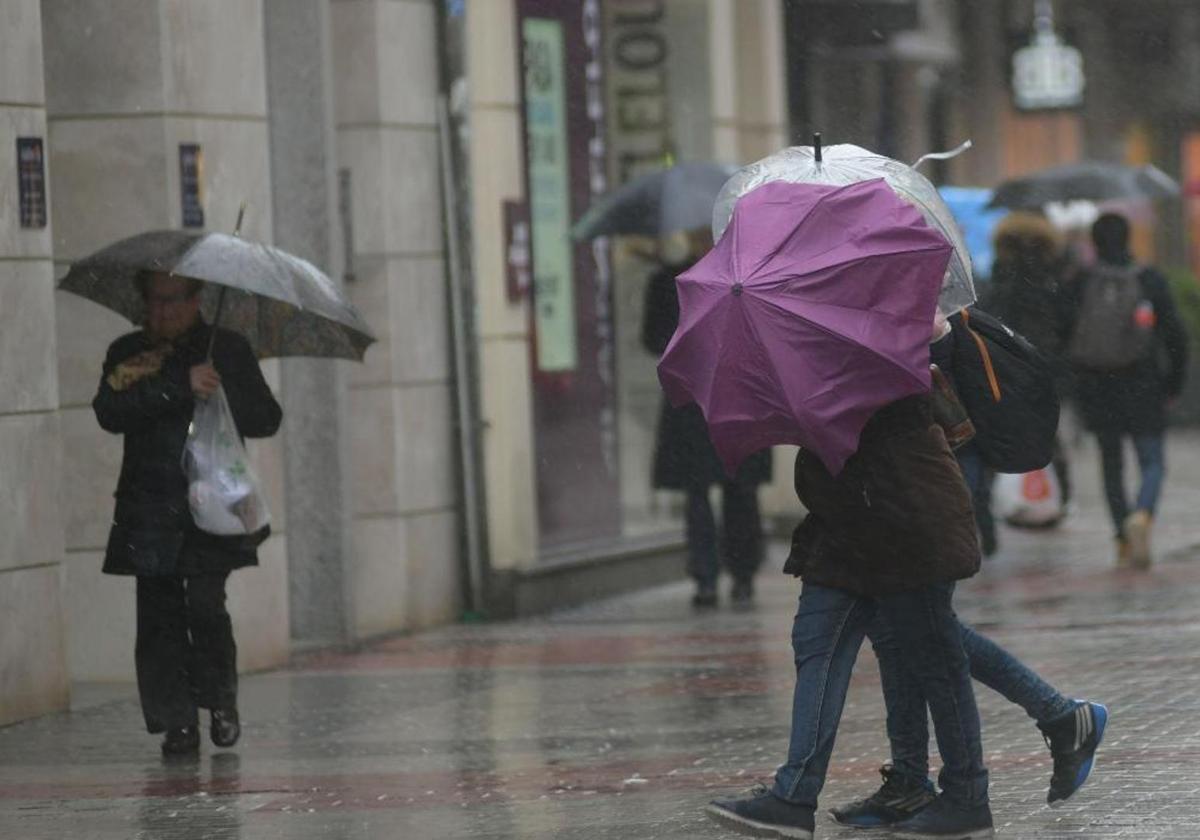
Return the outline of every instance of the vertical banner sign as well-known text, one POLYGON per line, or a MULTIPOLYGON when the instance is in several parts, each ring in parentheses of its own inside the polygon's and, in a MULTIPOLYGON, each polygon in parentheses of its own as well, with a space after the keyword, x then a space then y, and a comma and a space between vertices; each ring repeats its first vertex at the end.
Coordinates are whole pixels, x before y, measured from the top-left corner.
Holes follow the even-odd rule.
POLYGON ((205 223, 202 191, 203 169, 203 159, 202 150, 199 144, 187 143, 179 145, 181 210, 181 225, 186 228, 203 228, 205 223))
POLYGON ((17 147, 19 222, 21 228, 45 228, 47 224, 47 213, 43 139, 39 137, 18 137, 16 141, 17 147))
POLYGON ((522 31, 526 60, 524 84, 525 89, 531 226, 534 244, 533 259, 534 302, 538 369, 545 372, 574 371, 578 363, 573 267, 574 255, 570 232, 571 213, 568 162, 563 25, 559 20, 531 17, 523 20, 522 31))

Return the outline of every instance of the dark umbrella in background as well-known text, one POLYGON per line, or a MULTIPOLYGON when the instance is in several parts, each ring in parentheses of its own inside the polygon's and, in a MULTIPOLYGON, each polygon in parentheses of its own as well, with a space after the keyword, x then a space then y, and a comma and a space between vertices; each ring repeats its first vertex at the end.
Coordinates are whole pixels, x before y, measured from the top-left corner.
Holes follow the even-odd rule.
POLYGON ((1118 200, 1154 200, 1174 197, 1180 193, 1179 185, 1169 176, 1153 165, 1131 166, 1094 161, 1057 166, 1004 182, 995 191, 988 207, 1018 210, 1037 210, 1048 204, 1081 201, 1100 202, 1118 200))
POLYGON ((640 176, 600 198, 573 227, 572 234, 577 241, 612 235, 639 235, 657 237, 679 232, 710 227, 713 203, 725 182, 737 170, 736 166, 707 162, 685 162, 665 169, 640 176))
POLYGON ((207 321, 246 336, 259 358, 289 356, 337 357, 361 361, 367 347, 375 341, 363 319, 326 275, 310 263, 280 249, 225 234, 167 230, 142 233, 117 242, 73 264, 58 288, 81 296, 117 312, 136 324, 145 323, 145 306, 135 281, 140 271, 164 272, 205 282, 201 309, 207 321))

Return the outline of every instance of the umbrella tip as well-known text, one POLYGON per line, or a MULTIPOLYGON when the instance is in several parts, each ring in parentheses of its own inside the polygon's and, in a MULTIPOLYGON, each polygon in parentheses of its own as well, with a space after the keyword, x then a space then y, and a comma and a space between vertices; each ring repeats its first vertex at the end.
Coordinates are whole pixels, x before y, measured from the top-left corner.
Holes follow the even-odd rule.
POLYGON ((743 293, 743 284, 739 282, 740 283, 735 283, 732 287, 732 292, 735 297, 740 297, 743 293))
POLYGON ((813 146, 815 162, 819 163, 822 162, 822 141, 820 132, 814 132, 813 137, 813 146))

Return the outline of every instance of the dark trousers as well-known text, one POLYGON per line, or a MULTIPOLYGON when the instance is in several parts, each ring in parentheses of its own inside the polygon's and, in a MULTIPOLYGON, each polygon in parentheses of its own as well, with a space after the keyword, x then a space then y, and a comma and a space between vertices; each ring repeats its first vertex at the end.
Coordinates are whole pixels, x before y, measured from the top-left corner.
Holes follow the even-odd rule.
POLYGON ((198 708, 219 709, 236 709, 237 682, 236 649, 230 617, 225 605, 225 587, 228 573, 185 577, 137 577, 137 630, 135 659, 140 699, 147 730, 152 733, 198 724, 198 708))
MULTIPOLYGON (((1105 431, 1096 433, 1100 451, 1107 504, 1118 537, 1124 538, 1124 522, 1130 511, 1124 480, 1123 445, 1124 435, 1119 432, 1105 431)), ((1141 482, 1136 499, 1136 509, 1144 510, 1153 515, 1157 508, 1166 474, 1163 434, 1131 435, 1141 475, 1141 482)))
POLYGON ((752 579, 762 561, 763 549, 762 527, 756 486, 727 482, 722 484, 722 521, 718 540, 718 525, 710 501, 707 487, 696 487, 687 491, 685 530, 688 548, 688 574, 698 582, 704 584, 715 583, 719 573, 721 559, 734 579, 747 580, 752 579))

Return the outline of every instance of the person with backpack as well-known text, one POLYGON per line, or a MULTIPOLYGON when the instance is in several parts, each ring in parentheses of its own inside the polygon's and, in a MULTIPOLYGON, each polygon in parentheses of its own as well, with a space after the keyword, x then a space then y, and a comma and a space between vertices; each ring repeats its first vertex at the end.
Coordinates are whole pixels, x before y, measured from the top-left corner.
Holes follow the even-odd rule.
POLYGON ((1068 354, 1076 373, 1076 394, 1085 426, 1096 435, 1101 457, 1106 500, 1115 529, 1118 567, 1144 569, 1151 564, 1151 529, 1165 476, 1164 440, 1167 421, 1167 405, 1183 391, 1189 343, 1164 276, 1156 269, 1135 263, 1129 251, 1129 223, 1123 216, 1105 212, 1093 224, 1092 235, 1098 262, 1078 279, 1064 332, 1069 335, 1068 354), (1123 442, 1128 436, 1133 442, 1141 474, 1141 484, 1132 509, 1126 495, 1123 472, 1123 442))
MULTIPOLYGON (((957 452, 970 447, 974 460, 1000 470, 1026 470, 1044 467, 1054 453, 1058 406, 1050 364, 1031 344, 999 321, 977 309, 951 319, 951 331, 931 346, 931 360, 948 378, 977 434, 957 452)), ((936 800, 936 790, 929 779, 928 716, 921 688, 905 666, 902 648, 885 616, 878 614, 866 631, 878 663, 886 711, 891 760, 880 769, 884 784, 869 796, 830 810, 832 818, 841 825, 874 829, 899 825, 915 818, 936 800)), ((1047 800, 1051 804, 1070 798, 1088 780, 1108 722, 1108 709, 1099 703, 1069 699, 1006 650, 971 627, 958 621, 971 676, 1022 708, 1034 720, 1050 749, 1053 765, 1047 800)))

